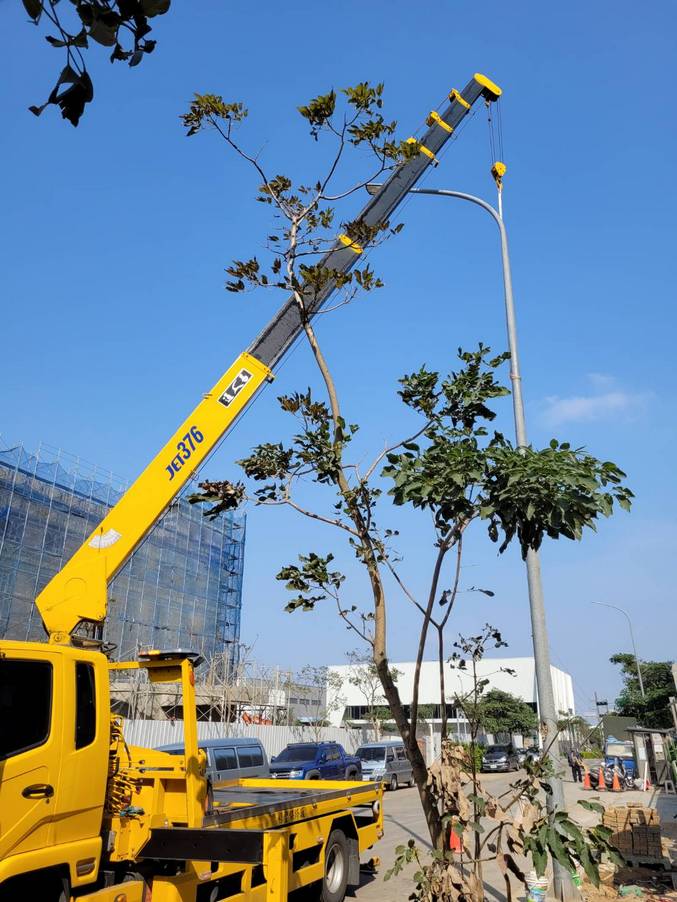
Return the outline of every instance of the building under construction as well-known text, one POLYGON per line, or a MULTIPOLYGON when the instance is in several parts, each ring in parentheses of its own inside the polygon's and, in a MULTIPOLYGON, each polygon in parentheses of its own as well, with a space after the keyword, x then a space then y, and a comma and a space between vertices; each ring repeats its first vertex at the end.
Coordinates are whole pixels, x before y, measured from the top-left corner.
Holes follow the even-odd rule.
MULTIPOLYGON (((181 498, 174 503, 109 586, 109 614, 104 627, 104 640, 116 646, 114 658, 134 658, 141 647, 188 648, 201 653, 206 659, 223 661, 226 671, 236 665, 239 645, 245 530, 245 516, 230 513, 212 521, 205 520, 200 510, 181 498)), ((43 628, 33 601, 49 580, 57 573, 120 497, 126 485, 109 473, 43 444, 32 454, 20 444, 9 448, 0 442, 0 638, 30 640, 43 638, 43 628)))

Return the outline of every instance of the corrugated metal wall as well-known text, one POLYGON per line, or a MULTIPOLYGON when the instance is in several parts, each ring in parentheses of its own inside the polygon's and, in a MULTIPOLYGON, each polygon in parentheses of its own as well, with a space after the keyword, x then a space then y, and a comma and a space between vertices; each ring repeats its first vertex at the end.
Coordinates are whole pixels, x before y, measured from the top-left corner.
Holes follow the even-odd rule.
MULTIPOLYGON (((342 744, 347 752, 353 753, 361 743, 372 741, 373 734, 368 730, 355 730, 333 727, 313 728, 278 726, 264 726, 208 722, 198 722, 198 739, 209 739, 227 736, 250 737, 260 739, 269 757, 278 754, 289 742, 310 741, 336 741, 342 744)), ((130 744, 153 748, 159 746, 183 741, 183 721, 124 720, 124 739, 130 744)))

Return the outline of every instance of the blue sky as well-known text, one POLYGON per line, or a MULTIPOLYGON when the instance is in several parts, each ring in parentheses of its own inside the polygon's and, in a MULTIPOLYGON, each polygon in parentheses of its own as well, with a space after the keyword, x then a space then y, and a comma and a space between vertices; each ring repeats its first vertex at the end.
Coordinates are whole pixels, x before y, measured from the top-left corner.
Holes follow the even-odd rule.
MULTIPOLYGON (((29 24, 18 3, 0 2, 0 30, 6 75, 0 84, 2 111, 3 384, 0 433, 31 447, 44 440, 131 478, 274 311, 269 297, 233 297, 223 291, 225 264, 257 250, 266 231, 265 211, 251 201, 255 180, 211 135, 185 140, 178 118, 196 90, 243 101, 252 112, 241 136, 274 171, 314 174, 318 152, 293 109, 316 93, 365 79, 385 82, 387 111, 411 134, 452 87, 462 88, 474 71, 483 71, 505 88, 502 111, 506 163, 505 216, 509 228, 530 439, 539 446, 555 435, 623 465, 638 499, 631 515, 620 514, 581 544, 550 544, 542 554, 553 662, 573 672, 579 709, 590 710, 593 692, 613 697, 620 683, 607 657, 629 645, 623 618, 590 605, 596 600, 620 604, 632 613, 641 655, 650 658, 672 657, 675 625, 675 351, 674 119, 669 88, 675 81, 675 4, 658 0, 647 8, 626 2, 503 5, 459 3, 289 4, 180 4, 156 24, 157 51, 135 70, 110 65, 102 47, 88 54, 97 97, 77 131, 48 109, 38 121, 25 109, 46 97, 62 59, 29 24)), ((408 425, 395 396, 396 378, 419 364, 448 369, 459 344, 505 346, 497 234, 486 215, 458 201, 411 200, 400 214, 407 227, 397 239, 371 256, 388 286, 376 296, 323 319, 319 332, 334 368, 349 420, 364 423, 359 448, 367 456, 408 425)), ((284 592, 273 573, 302 550, 331 551, 354 574, 334 535, 278 510, 249 512, 243 632, 259 660, 286 665, 340 661, 352 643, 329 610, 310 615, 283 614, 284 592)), ((511 655, 529 654, 530 639, 524 571, 516 551, 501 557, 478 532, 467 551, 465 583, 490 586, 497 597, 464 596, 455 626, 466 633, 488 620, 503 628, 511 655)), ((209 465, 209 474, 235 475, 232 462, 257 442, 278 437, 287 427, 274 396, 316 382, 307 350, 300 346, 280 371, 275 388, 262 395, 209 465)), ((481 108, 426 183, 493 196, 486 120, 481 108)), ((407 515, 400 520, 407 578, 422 593, 433 558, 426 519, 407 515)), ((389 628, 392 659, 411 658, 415 616, 396 598, 389 628)), ((503 428, 510 429, 509 401, 500 414, 503 428)), ((357 580, 350 584, 357 600, 367 588, 357 580)))

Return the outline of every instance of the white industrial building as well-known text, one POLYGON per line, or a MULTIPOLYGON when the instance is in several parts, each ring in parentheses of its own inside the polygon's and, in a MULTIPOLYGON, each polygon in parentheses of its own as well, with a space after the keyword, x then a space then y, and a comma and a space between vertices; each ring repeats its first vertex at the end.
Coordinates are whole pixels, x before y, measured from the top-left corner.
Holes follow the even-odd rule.
MULTIPOLYGON (((333 665, 328 670, 339 678, 329 678, 327 705, 331 724, 337 726, 344 722, 364 723, 366 708, 386 704, 384 696, 374 697, 373 682, 360 678, 360 664, 333 665)), ((538 712, 538 703, 533 656, 513 658, 485 659, 477 663, 478 679, 489 680, 485 690, 497 689, 508 692, 528 703, 538 712)), ((454 703, 454 698, 466 696, 472 689, 472 677, 468 670, 461 670, 447 663, 445 667, 445 683, 449 732, 461 739, 467 737, 467 723, 454 703)), ((440 723, 440 698, 439 667, 437 661, 424 661, 422 665, 419 692, 419 705, 434 706, 433 716, 427 720, 431 734, 440 723)), ((571 675, 551 665, 555 705, 557 711, 566 714, 575 713, 573 686, 571 675)), ((398 672, 397 684, 403 703, 407 706, 411 701, 415 662, 390 664, 398 672)))

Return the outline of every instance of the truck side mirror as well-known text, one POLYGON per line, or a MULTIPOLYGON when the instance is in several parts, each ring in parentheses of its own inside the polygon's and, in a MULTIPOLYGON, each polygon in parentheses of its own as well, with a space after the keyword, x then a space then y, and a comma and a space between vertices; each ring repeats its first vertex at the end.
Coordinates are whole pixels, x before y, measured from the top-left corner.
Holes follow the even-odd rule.
POLYGON ((271 762, 275 762, 277 760, 277 756, 272 756, 270 760, 271 762))

